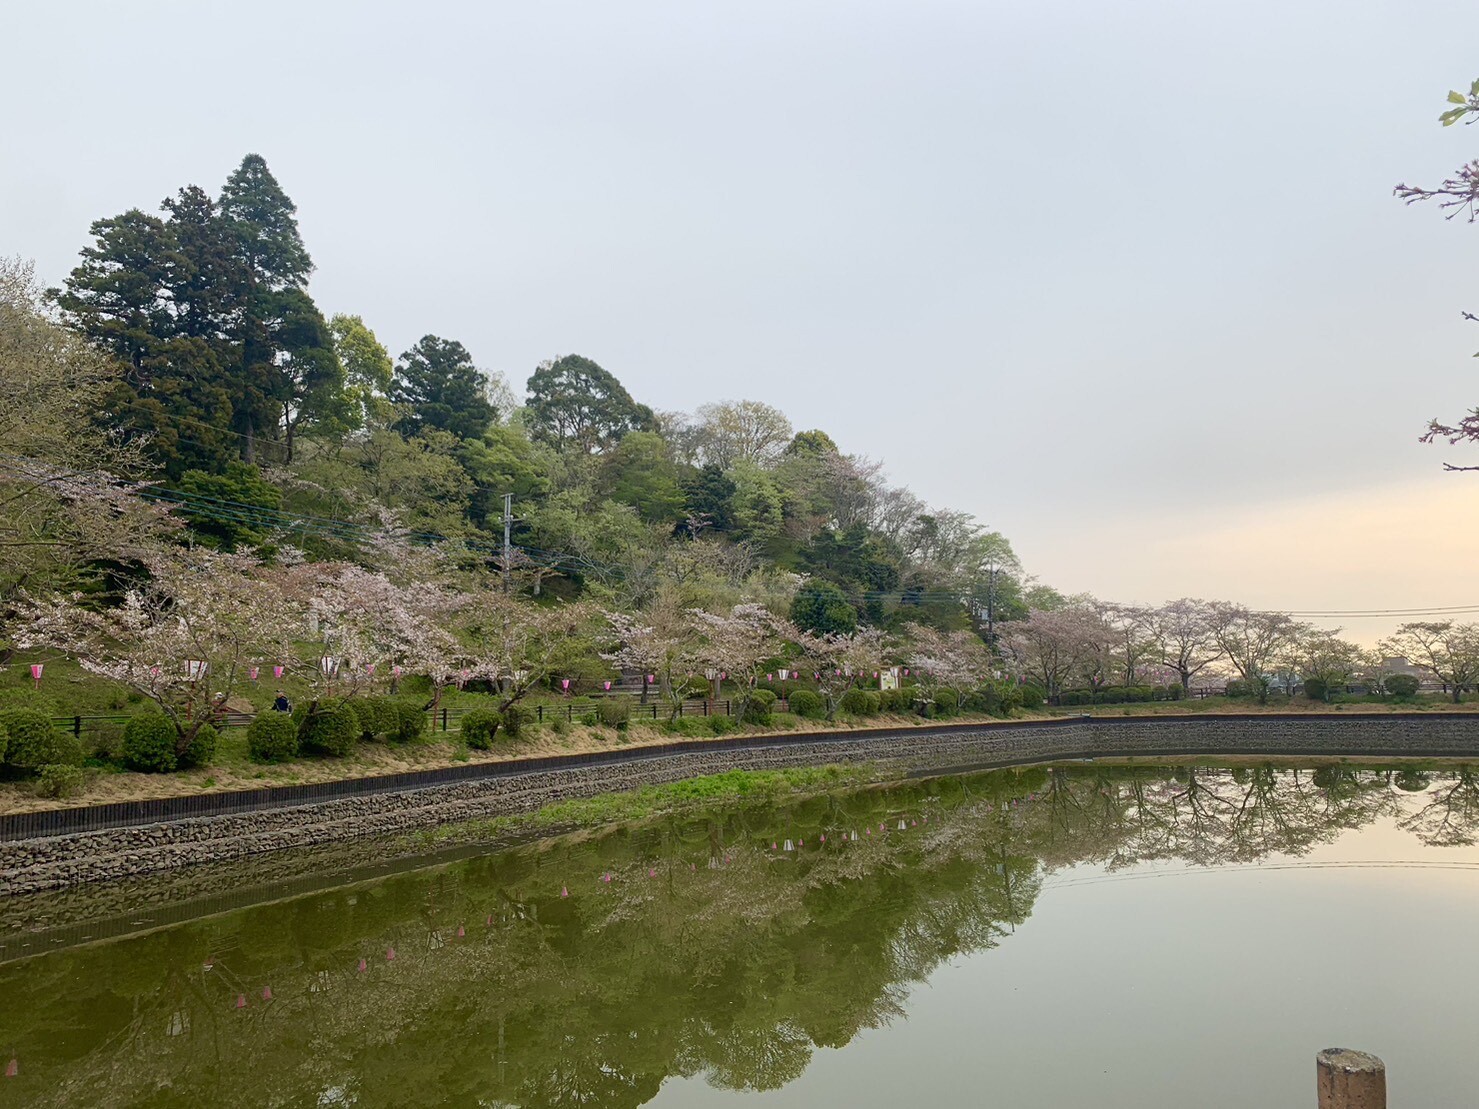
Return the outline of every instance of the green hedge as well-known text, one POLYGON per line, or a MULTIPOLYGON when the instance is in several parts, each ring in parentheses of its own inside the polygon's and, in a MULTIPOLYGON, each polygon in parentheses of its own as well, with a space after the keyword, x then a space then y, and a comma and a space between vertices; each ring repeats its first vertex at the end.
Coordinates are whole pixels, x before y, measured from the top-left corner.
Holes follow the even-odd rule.
POLYGON ((797 689, 790 696, 788 700, 790 711, 801 717, 811 719, 822 719, 825 715, 825 707, 821 697, 817 694, 805 689, 797 689))
POLYGON ((299 753, 299 727, 289 714, 270 710, 257 715, 247 728, 247 739, 250 756, 254 761, 268 763, 284 761, 296 758, 299 753))
POLYGON ((608 697, 601 698, 596 713, 600 725, 621 729, 627 726, 632 716, 633 710, 631 699, 624 696, 608 697))
POLYGON ((183 753, 178 756, 177 763, 179 769, 196 768, 209 765, 214 758, 219 736, 216 728, 208 723, 203 723, 199 728, 183 753))
POLYGON ((461 735, 463 740, 469 747, 480 750, 491 750, 498 729, 503 723, 502 717, 495 709, 479 707, 468 711, 461 719, 461 735))
POLYGON ((529 710, 518 704, 511 704, 502 709, 503 727, 505 732, 512 738, 517 738, 528 723, 531 715, 529 710))
POLYGON ((878 694, 859 689, 849 689, 843 693, 839 701, 839 708, 844 714, 861 716, 878 712, 881 702, 878 694))
POLYGON ((3 751, 4 765, 9 772, 28 775, 38 773, 43 766, 54 765, 80 766, 84 758, 81 745, 75 737, 54 727, 48 715, 36 709, 9 709, 0 714, 0 729, 4 734, 3 751))
POLYGON ((765 689, 755 689, 751 694, 743 709, 743 723, 757 725, 768 725, 771 721, 771 715, 777 699, 775 694, 765 689))
POLYGON ((314 712, 304 712, 299 724, 299 739, 301 749, 326 755, 340 757, 347 755, 353 751, 361 732, 360 723, 353 710, 343 705, 317 708, 314 712))
POLYGON ((144 713, 132 717, 125 726, 122 745, 124 764, 128 769, 145 773, 169 773, 178 767, 177 746, 178 732, 170 720, 159 713, 144 713))
POLYGON ((1388 694, 1400 700, 1406 700, 1415 697, 1419 690, 1421 684, 1415 676, 1404 674, 1395 674, 1384 678, 1383 685, 1388 694))

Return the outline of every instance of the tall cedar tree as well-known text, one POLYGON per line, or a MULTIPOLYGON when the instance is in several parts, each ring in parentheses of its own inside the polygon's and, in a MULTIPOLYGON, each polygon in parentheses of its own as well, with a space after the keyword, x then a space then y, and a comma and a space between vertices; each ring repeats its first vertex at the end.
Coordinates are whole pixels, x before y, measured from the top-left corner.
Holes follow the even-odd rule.
POLYGON ((485 395, 486 378, 474 364, 468 351, 460 342, 427 335, 402 355, 396 369, 390 397, 402 409, 396 426, 407 438, 427 428, 445 430, 462 439, 474 439, 482 436, 497 415, 485 395))
POLYGON ((66 319, 96 346, 123 361, 128 371, 105 402, 104 419, 129 434, 150 436, 149 450, 163 471, 172 479, 193 468, 219 474, 235 459, 255 460, 261 440, 283 440, 275 459, 290 457, 293 435, 303 419, 329 418, 343 403, 343 377, 326 323, 304 289, 312 264, 298 234, 293 206, 258 155, 247 155, 215 203, 203 190, 191 185, 163 203, 167 220, 135 210, 92 224, 93 242, 56 297, 66 319))

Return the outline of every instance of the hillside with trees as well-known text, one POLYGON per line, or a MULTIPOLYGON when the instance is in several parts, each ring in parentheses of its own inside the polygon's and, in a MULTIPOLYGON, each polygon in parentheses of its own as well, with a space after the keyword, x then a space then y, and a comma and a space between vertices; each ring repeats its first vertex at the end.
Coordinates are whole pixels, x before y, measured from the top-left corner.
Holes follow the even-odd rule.
MULTIPOLYGON (((309 291, 313 265, 288 194, 254 153, 214 192, 186 185, 152 212, 137 208, 94 222, 77 266, 51 291, 19 260, 0 266, 0 647, 12 673, 3 693, 6 774, 45 777, 55 793, 75 788, 78 763, 152 771, 210 766, 227 716, 251 717, 250 756, 260 761, 349 754, 361 740, 414 741, 449 697, 480 715, 462 735, 475 748, 518 735, 539 698, 605 695, 594 724, 620 732, 635 702, 681 730, 685 703, 726 701, 724 724, 770 725, 774 708, 823 720, 885 711, 932 716, 968 711, 1006 715, 1032 705, 1179 699, 1216 674, 1259 701, 1299 687, 1323 699, 1359 681, 1377 697, 1402 696, 1411 675, 1384 674, 1380 657, 1285 615, 1189 598, 1147 608, 1063 595, 1032 580, 1002 534, 886 480, 881 462, 843 450, 825 429, 794 427, 783 411, 758 399, 714 400, 687 414, 651 407, 588 354, 554 354, 518 384, 487 370, 457 338, 428 334, 394 358, 361 315, 323 312, 309 291), (130 715, 119 736, 89 746, 53 728, 53 719, 102 704, 130 715), (292 690, 292 714, 268 714, 276 687, 292 690), (64 665, 82 668, 65 686, 42 676, 64 665), (880 688, 879 674, 897 669, 903 688, 880 688)), ((1391 645, 1455 701, 1479 679, 1479 636, 1472 625, 1408 625, 1391 645)))

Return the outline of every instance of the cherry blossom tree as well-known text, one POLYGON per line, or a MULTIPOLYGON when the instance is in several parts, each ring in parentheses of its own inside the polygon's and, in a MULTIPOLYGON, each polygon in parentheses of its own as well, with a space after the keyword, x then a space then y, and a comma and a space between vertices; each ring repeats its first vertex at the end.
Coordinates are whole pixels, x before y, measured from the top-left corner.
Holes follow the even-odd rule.
POLYGON ((596 610, 586 602, 540 602, 495 590, 485 590, 471 596, 457 623, 470 665, 470 676, 482 677, 499 684, 501 690, 499 710, 503 711, 558 674, 562 668, 591 651, 591 633, 596 620, 596 610))
POLYGON ((274 577, 244 554, 175 550, 146 557, 147 577, 126 592, 120 605, 99 609, 79 594, 26 603, 24 614, 26 625, 17 640, 25 648, 56 650, 77 659, 85 670, 130 688, 157 704, 177 729, 177 754, 185 754, 199 731, 246 677, 248 668, 266 658, 281 657, 295 628, 274 577))
POLYGON ((1440 621, 1436 622, 1412 622, 1401 625, 1391 637, 1381 642, 1380 646, 1383 651, 1406 658, 1415 665, 1428 670, 1451 696, 1455 704, 1460 703, 1462 693, 1479 683, 1479 624, 1440 621))
POLYGON ((345 563, 304 563, 285 572, 285 584, 299 622, 286 661, 313 689, 312 712, 324 701, 342 701, 370 690, 379 681, 390 681, 397 669, 431 678, 434 709, 447 685, 457 678, 466 661, 462 647, 447 625, 466 602, 465 596, 437 582, 398 583, 383 574, 345 563))
POLYGON ((672 591, 664 591, 648 609, 635 614, 607 611, 604 615, 614 647, 600 655, 620 671, 636 671, 656 677, 659 695, 666 701, 672 718, 680 712, 688 682, 705 668, 705 657, 702 651, 703 632, 693 610, 681 607, 672 591))
POLYGON ((1209 612, 1215 642, 1238 673, 1257 693, 1260 703, 1267 703, 1270 673, 1304 628, 1285 613, 1252 610, 1242 605, 1226 602, 1212 602, 1209 612))
POLYGON ((703 667, 727 672, 742 688, 741 716, 748 707, 757 680, 771 662, 781 655, 787 643, 798 639, 801 633, 791 622, 759 604, 739 604, 723 615, 697 610, 690 610, 701 638, 695 654, 703 667))
POLYGON ((908 641, 905 658, 909 667, 924 686, 945 685, 968 689, 977 685, 991 673, 991 657, 979 636, 972 632, 960 630, 946 632, 924 625, 910 623, 904 628, 908 641))
POLYGON ((864 626, 851 633, 803 633, 797 641, 802 653, 802 664, 816 674, 818 689, 825 701, 828 719, 834 717, 842 694, 852 687, 858 677, 870 677, 885 665, 890 645, 889 637, 880 629, 864 626))
POLYGON ((1222 658, 1224 653, 1215 634, 1211 607, 1206 601, 1183 597, 1147 611, 1147 624, 1156 655, 1163 664, 1175 671, 1184 691, 1190 691, 1193 678, 1207 667, 1222 658))
POLYGON ((1061 694, 1079 674, 1099 675, 1111 641, 1110 634, 1094 610, 1086 605, 1068 605, 1057 609, 1033 609, 1027 619, 1007 624, 1001 639, 1002 649, 1020 673, 1040 683, 1047 697, 1054 698, 1061 694))

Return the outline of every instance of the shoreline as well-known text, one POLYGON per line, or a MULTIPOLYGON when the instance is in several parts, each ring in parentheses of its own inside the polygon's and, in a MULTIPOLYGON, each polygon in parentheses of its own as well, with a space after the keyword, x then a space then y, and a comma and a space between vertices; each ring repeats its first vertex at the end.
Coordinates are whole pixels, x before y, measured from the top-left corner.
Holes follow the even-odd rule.
POLYGON ((1092 717, 773 736, 687 742, 654 749, 635 747, 606 755, 533 760, 536 764, 474 765, 449 780, 361 789, 357 794, 240 811, 149 820, 141 808, 135 822, 97 829, 10 839, 0 844, 0 894, 28 893, 253 856, 293 848, 346 842, 466 821, 527 814, 558 802, 664 784, 728 771, 873 764, 884 773, 917 777, 1045 762, 1100 758, 1277 757, 1452 759, 1479 758, 1479 714, 1265 714, 1168 717, 1092 717))

